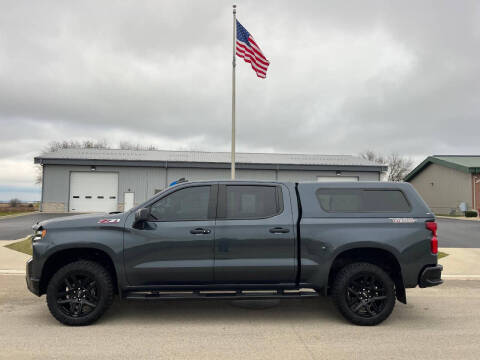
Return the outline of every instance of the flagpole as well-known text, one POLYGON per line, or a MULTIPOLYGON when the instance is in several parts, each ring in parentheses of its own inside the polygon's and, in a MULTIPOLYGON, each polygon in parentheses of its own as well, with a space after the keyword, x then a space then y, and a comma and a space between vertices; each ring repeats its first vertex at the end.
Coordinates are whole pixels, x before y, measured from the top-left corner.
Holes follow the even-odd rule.
POLYGON ((235 84, 236 55, 236 6, 234 3, 233 8, 233 50, 232 73, 232 122, 231 155, 231 179, 234 180, 235 178, 235 118, 236 111, 235 107, 236 103, 235 84))

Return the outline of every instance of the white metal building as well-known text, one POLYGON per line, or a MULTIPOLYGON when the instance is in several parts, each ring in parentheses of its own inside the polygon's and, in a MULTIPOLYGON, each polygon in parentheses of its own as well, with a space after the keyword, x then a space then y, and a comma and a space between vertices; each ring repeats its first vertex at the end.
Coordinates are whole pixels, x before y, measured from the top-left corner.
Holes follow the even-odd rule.
MULTIPOLYGON (((230 153, 223 152, 171 151, 156 150, 152 151, 88 149, 64 149, 55 152, 43 154, 34 159, 35 163, 43 165, 43 172, 41 210, 48 212, 85 212, 126 210, 144 201, 180 178, 185 178, 190 181, 230 179, 230 153)), ((236 178, 242 180, 271 180, 301 182, 330 181, 379 181, 387 167, 350 155, 280 154, 276 153, 237 153, 236 178)))

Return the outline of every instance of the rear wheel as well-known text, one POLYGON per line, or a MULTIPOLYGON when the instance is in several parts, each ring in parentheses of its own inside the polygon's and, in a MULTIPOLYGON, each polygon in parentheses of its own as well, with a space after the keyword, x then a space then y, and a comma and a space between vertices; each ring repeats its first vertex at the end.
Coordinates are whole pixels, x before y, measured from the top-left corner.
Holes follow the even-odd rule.
POLYGON ((60 322, 67 325, 87 325, 93 323, 106 311, 113 301, 113 286, 111 277, 107 270, 99 264, 91 261, 81 260, 66 265, 58 270, 53 276, 48 284, 47 293, 47 304, 52 315, 60 322))
POLYGON ((391 313, 394 307, 396 299, 395 294, 394 282, 386 272, 378 266, 368 263, 353 263, 340 270, 335 279, 332 292, 334 303, 344 317, 351 322, 358 325, 375 325, 380 323, 386 319, 391 313))

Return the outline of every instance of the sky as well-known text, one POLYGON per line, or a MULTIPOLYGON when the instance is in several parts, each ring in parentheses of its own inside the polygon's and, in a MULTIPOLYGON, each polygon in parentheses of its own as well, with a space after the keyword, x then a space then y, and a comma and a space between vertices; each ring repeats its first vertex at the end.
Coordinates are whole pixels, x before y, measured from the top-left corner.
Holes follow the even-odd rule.
MULTIPOLYGON (((358 154, 368 149, 384 154, 395 152, 419 162, 426 156, 434 154, 480 154, 480 2, 476 1, 279 1, 239 1, 237 15, 240 22, 253 36, 270 62, 266 79, 258 79, 248 64, 237 58, 237 150, 244 152, 277 152, 335 154, 358 154)), ((36 170, 32 160, 49 142, 65 140, 105 140, 114 148, 123 140, 170 150, 229 151, 231 125, 232 1, 140 1, 43 1, 3 0, 0 6, 0 201, 18 197, 24 200, 39 200, 39 185, 35 185, 36 170)))

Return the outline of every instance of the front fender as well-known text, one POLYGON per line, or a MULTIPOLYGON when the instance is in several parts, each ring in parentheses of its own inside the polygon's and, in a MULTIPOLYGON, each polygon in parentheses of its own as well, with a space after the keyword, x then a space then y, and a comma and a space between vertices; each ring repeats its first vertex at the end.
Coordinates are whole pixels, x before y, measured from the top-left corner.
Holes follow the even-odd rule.
POLYGON ((33 244, 33 260, 32 271, 37 278, 41 279, 44 272, 45 265, 54 257, 63 252, 70 251, 70 254, 76 250, 82 250, 89 249, 101 251, 111 259, 116 273, 117 281, 120 288, 125 282, 125 277, 123 263, 123 227, 113 227, 109 229, 105 228, 100 231, 95 229, 77 229, 77 231, 72 231, 69 229, 56 229, 52 231, 47 231, 47 237, 33 244))

